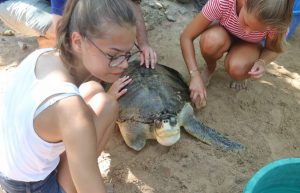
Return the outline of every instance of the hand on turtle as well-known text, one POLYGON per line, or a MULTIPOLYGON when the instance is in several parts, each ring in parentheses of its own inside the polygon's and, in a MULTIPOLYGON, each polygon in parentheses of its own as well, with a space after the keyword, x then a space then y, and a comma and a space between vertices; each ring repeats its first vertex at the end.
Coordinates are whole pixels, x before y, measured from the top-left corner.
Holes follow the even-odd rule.
POLYGON ((120 78, 112 84, 110 88, 107 92, 109 94, 115 98, 117 100, 128 91, 126 90, 128 89, 124 88, 124 87, 129 84, 132 80, 129 76, 125 76, 121 78, 120 78))
POLYGON ((192 101, 195 105, 197 109, 201 109, 200 108, 205 106, 206 104, 206 100, 207 96, 205 87, 203 83, 203 81, 199 73, 197 73, 199 74, 191 77, 191 81, 189 86, 190 92, 190 97, 192 101))
POLYGON ((141 55, 141 59, 140 57, 141 63, 139 64, 145 64, 145 65, 148 69, 150 66, 153 70, 154 69, 157 62, 157 56, 155 50, 147 44, 144 45, 140 47, 140 48, 142 52, 141 55))

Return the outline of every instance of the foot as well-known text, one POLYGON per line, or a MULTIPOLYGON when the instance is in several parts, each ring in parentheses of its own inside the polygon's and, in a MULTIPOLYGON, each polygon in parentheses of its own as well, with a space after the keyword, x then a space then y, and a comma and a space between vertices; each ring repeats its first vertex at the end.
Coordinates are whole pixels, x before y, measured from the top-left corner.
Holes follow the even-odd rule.
POLYGON ((203 81, 205 86, 207 87, 209 85, 210 81, 211 78, 213 73, 208 71, 207 67, 205 67, 201 73, 201 77, 203 81))
POLYGON ((239 91, 245 89, 247 89, 247 80, 235 81, 237 80, 231 80, 230 83, 229 87, 234 90, 239 91))

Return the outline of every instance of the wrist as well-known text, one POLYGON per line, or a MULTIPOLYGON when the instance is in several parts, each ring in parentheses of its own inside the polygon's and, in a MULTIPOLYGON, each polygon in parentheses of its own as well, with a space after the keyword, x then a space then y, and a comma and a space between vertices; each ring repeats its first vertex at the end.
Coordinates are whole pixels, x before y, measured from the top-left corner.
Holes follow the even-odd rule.
POLYGON ((264 66, 266 66, 267 63, 266 62, 264 59, 258 58, 255 62, 255 63, 259 63, 263 65, 264 66))
POLYGON ((191 77, 193 77, 197 75, 199 75, 199 71, 198 68, 194 68, 196 69, 189 70, 189 73, 191 77))

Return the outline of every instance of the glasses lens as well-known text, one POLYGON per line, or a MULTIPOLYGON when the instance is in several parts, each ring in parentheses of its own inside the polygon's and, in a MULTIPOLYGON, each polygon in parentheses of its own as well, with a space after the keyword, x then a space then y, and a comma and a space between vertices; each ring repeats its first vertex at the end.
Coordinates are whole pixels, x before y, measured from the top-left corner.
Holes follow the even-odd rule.
POLYGON ((129 63, 134 61, 138 59, 140 55, 140 51, 136 51, 138 52, 134 52, 127 60, 129 63))
POLYGON ((125 61, 126 59, 126 57, 125 56, 121 56, 116 58, 112 60, 111 61, 110 66, 113 67, 115 67, 119 65, 125 61))
POLYGON ((134 52, 126 55, 120 56, 112 60, 111 59, 110 67, 115 67, 120 65, 121 64, 122 64, 126 59, 129 63, 135 61, 133 60, 137 60, 141 52, 142 51, 136 51, 134 52))

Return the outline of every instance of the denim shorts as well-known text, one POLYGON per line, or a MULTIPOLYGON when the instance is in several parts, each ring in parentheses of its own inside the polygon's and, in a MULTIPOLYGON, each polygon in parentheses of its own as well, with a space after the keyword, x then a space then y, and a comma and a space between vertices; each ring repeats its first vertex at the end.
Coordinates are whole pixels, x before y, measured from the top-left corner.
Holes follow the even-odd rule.
POLYGON ((0 19, 9 27, 15 31, 27 36, 43 36, 46 32, 50 26, 52 22, 51 7, 50 2, 46 0, 8 0, 0 3, 0 19))
POLYGON ((2 189, 5 193, 65 193, 63 189, 60 186, 57 181, 57 172, 55 169, 52 173, 47 176, 44 180, 35 182, 25 182, 12 180, 7 178, 0 174, 0 185, 2 189))

